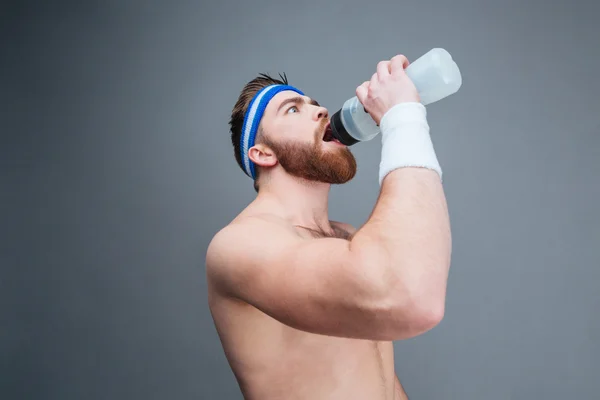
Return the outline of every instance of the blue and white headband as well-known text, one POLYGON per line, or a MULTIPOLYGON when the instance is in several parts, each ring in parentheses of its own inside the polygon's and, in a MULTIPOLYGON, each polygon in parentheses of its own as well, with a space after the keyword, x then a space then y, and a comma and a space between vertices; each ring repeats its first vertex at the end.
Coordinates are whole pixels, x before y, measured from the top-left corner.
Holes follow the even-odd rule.
POLYGON ((305 94, 298 89, 288 85, 274 84, 261 89, 253 98, 250 103, 246 112, 242 129, 240 148, 242 163, 246 174, 253 179, 256 179, 255 166, 253 162, 249 159, 248 152, 250 148, 254 146, 255 139, 260 121, 269 102, 278 92, 289 90, 299 93, 301 95, 305 94))

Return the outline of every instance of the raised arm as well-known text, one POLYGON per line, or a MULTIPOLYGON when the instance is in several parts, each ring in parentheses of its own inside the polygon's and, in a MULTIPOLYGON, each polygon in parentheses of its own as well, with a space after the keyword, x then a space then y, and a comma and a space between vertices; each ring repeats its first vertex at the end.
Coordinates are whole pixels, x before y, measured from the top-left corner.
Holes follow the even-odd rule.
POLYGON ((431 327, 432 321, 421 317, 419 308, 405 307, 408 303, 390 301, 390 288, 381 258, 363 258, 367 254, 353 249, 350 241, 334 238, 301 240, 290 227, 270 221, 253 218, 240 223, 226 227, 213 238, 207 252, 207 276, 212 286, 223 295, 242 300, 287 325, 304 331, 335 336, 377 340, 393 340, 415 336, 431 327))
POLYGON ((381 128, 382 147, 379 180, 381 185, 380 195, 370 218, 354 236, 352 246, 362 252, 364 258, 383 257, 382 264, 388 268, 386 273, 392 292, 392 302, 407 301, 429 320, 440 320, 444 314, 447 280, 451 256, 451 234, 449 216, 441 178, 441 170, 431 141, 425 107, 420 103, 417 91, 404 70, 409 64, 405 56, 397 56, 388 62, 381 62, 371 80, 357 88, 357 96, 381 128))

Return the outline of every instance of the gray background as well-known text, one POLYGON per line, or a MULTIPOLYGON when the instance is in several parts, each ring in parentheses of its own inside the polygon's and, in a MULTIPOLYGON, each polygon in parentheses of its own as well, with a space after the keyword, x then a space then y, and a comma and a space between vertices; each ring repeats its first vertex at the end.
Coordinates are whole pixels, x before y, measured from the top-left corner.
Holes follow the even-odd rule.
MULTIPOLYGON (((435 46, 448 49, 461 68, 464 86, 453 96, 428 107, 432 134, 444 175, 454 237, 445 319, 435 329, 419 337, 396 343, 396 370, 411 399, 596 399, 600 397, 600 250, 600 191, 599 6, 590 1, 298 1, 220 1, 209 4, 172 2, 3 3, 1 28, 2 116, 1 154, 0 399, 242 399, 223 353, 207 307, 204 256, 209 239, 255 197, 251 182, 235 164, 226 121, 242 86, 260 72, 287 72, 290 82, 335 112, 375 70, 377 62, 403 52, 411 61, 435 46)), ((376 140, 353 147, 360 166, 354 181, 332 189, 331 217, 361 226, 375 204, 380 141, 376 140)))

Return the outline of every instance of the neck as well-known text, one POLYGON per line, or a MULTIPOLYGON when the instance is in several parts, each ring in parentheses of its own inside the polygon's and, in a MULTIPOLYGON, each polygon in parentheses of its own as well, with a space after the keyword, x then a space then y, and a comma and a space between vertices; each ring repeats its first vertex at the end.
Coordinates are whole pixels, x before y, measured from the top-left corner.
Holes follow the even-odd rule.
POLYGON ((269 208, 281 215, 295 225, 311 229, 327 231, 331 230, 328 214, 328 201, 331 185, 328 183, 310 181, 285 174, 280 176, 270 176, 266 179, 262 179, 259 192, 257 199, 267 204, 269 208))

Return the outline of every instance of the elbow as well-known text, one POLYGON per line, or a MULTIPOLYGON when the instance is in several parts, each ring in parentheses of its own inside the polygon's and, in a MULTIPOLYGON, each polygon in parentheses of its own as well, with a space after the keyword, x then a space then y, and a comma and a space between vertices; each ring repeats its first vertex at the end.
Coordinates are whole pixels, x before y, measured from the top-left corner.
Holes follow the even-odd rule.
POLYGON ((432 329, 438 325, 443 319, 445 311, 445 306, 444 301, 439 299, 433 300, 424 300, 422 303, 413 305, 417 311, 414 313, 414 325, 420 327, 422 333, 432 329))
POLYGON ((443 320, 445 312, 445 298, 441 295, 433 295, 419 291, 406 289, 404 290, 396 288, 389 291, 386 303, 389 305, 388 311, 389 311, 392 340, 402 340, 418 336, 434 328, 443 320))
POLYGON ((434 328, 443 320, 445 312, 445 288, 437 285, 428 285, 416 284, 425 280, 420 277, 416 279, 407 276, 399 277, 397 273, 388 268, 378 270, 372 267, 367 271, 377 272, 371 275, 370 286, 373 290, 368 302, 374 322, 372 326, 377 328, 379 340, 402 340, 418 336, 434 328))
POLYGON ((408 335, 409 338, 423 334, 437 326, 443 319, 445 310, 444 302, 439 300, 419 298, 419 299, 409 303, 404 307, 410 307, 410 311, 405 308, 399 312, 407 316, 407 323, 410 328, 407 332, 403 332, 403 325, 398 326, 400 330, 397 334, 401 335, 408 335))

